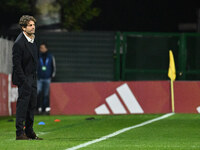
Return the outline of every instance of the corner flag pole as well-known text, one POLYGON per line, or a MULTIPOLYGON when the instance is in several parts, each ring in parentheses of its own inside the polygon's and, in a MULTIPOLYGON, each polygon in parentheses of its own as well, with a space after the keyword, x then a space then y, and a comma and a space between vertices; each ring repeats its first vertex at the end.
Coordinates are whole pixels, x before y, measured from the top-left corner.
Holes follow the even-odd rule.
POLYGON ((170 78, 171 82, 171 104, 173 114, 175 111, 174 96, 174 87, 173 83, 176 78, 176 72, 174 59, 173 54, 171 49, 169 52, 169 64, 168 77, 170 78))
POLYGON ((174 114, 175 110, 174 99, 174 91, 173 80, 171 80, 171 101, 172 111, 174 114))

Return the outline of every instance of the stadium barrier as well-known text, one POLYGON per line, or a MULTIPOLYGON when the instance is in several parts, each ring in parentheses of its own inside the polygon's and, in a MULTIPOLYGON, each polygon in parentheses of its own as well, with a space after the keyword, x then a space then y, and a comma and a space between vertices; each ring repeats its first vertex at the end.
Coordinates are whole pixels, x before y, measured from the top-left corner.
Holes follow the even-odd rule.
MULTIPOLYGON (((132 114, 155 113, 167 113, 171 112, 170 81, 130 81, 128 82, 89 82, 67 83, 51 83, 50 92, 50 99, 51 115, 98 115, 105 114, 109 115, 118 114, 132 114)), ((199 99, 200 95, 200 81, 174 81, 175 105, 175 113, 200 113, 200 103, 199 99)), ((0 75, 0 116, 4 116, 13 115, 16 113, 16 103, 18 95, 16 86, 12 85, 11 80, 11 75, 1 74, 0 75)))
POLYGON ((11 75, 7 75, 7 74, 0 73, 0 116, 7 116, 16 114, 16 103, 18 95, 18 91, 16 86, 12 85, 11 80, 11 75))
POLYGON ((177 81, 179 82, 175 82, 174 88, 175 98, 174 96, 175 102, 175 112, 180 113, 200 113, 200 91, 200 81, 177 81))
MULTIPOLYGON (((91 115, 98 114, 138 114, 145 113, 167 113, 171 112, 170 81, 138 81, 134 82, 130 81, 131 82, 96 82, 74 83, 52 83, 50 90, 50 97, 51 115, 74 115, 87 114, 91 115)), ((196 113, 200 112, 199 109, 200 103, 199 99, 200 95, 200 81, 194 81, 192 82, 188 81, 176 81, 174 86, 175 96, 175 113, 196 113)))
POLYGON ((8 76, 5 74, 0 73, 0 116, 8 116, 9 114, 9 110, 8 106, 9 108, 8 97, 8 76))

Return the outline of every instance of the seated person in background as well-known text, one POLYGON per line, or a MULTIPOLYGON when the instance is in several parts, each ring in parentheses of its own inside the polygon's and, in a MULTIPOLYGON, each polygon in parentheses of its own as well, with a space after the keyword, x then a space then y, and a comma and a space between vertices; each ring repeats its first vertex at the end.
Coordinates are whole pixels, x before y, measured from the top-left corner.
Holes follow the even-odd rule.
POLYGON ((48 112, 48 109, 46 112, 46 108, 49 107, 49 94, 50 84, 53 77, 55 77, 56 68, 55 65, 55 59, 48 50, 47 44, 43 43, 41 43, 39 48, 40 50, 38 65, 38 71, 37 69, 38 74, 37 89, 38 100, 37 103, 37 109, 36 113, 39 113, 39 108, 41 109, 42 107, 42 113, 44 114, 48 112))

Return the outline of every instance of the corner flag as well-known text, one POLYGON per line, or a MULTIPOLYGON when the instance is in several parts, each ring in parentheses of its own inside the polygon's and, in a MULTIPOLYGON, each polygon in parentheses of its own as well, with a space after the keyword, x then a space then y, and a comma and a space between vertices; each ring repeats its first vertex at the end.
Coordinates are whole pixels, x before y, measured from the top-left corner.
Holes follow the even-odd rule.
POLYGON ((174 97, 174 91, 173 82, 176 78, 176 72, 174 59, 173 54, 171 49, 169 52, 169 63, 168 76, 171 80, 171 100, 172 112, 174 113, 175 112, 174 97))
POLYGON ((169 65, 168 76, 170 79, 174 81, 176 78, 176 72, 174 59, 173 54, 171 49, 169 52, 169 65))

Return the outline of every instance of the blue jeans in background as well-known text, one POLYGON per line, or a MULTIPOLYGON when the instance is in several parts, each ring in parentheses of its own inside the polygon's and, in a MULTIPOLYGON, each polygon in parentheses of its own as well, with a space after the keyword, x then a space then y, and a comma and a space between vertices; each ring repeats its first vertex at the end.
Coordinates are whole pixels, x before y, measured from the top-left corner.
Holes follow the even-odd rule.
POLYGON ((40 106, 42 108, 42 112, 45 112, 46 107, 50 106, 49 105, 49 92, 51 80, 50 78, 46 79, 39 79, 37 82, 37 91, 38 99, 37 110, 40 106), (44 99, 41 99, 42 98, 44 99))

